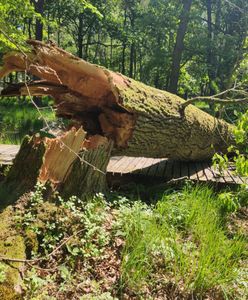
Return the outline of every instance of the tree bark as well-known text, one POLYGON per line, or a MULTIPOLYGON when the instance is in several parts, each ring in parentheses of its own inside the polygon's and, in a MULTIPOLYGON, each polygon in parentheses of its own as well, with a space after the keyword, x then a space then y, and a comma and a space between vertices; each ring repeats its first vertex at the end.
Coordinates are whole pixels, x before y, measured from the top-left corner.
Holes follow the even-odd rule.
MULTIPOLYGON (((34 95, 50 95, 55 99, 57 115, 74 120, 87 131, 87 138, 97 135, 103 136, 114 143, 113 155, 121 155, 140 156, 157 158, 166 157, 182 160, 201 160, 210 159, 216 151, 226 152, 228 147, 233 141, 232 126, 224 121, 216 119, 190 104, 182 115, 180 108, 185 101, 177 96, 167 92, 150 87, 122 75, 84 61, 72 55, 53 45, 46 45, 37 41, 28 41, 33 48, 32 52, 28 53, 27 62, 21 53, 10 53, 4 57, 4 66, 0 71, 0 77, 6 76, 10 72, 15 70, 23 71, 27 64, 29 72, 43 79, 37 82, 29 83, 29 90, 34 95)), ((24 95, 28 93, 25 85, 19 84, 10 87, 2 91, 2 95, 24 95)))
POLYGON ((172 65, 171 69, 170 82, 168 90, 173 93, 177 93, 178 83, 180 70, 180 66, 184 45, 184 38, 186 33, 188 22, 190 9, 191 9, 192 0, 184 0, 183 3, 183 8, 182 13, 180 17, 180 21, 179 26, 177 32, 176 42, 173 53, 172 58, 172 65))

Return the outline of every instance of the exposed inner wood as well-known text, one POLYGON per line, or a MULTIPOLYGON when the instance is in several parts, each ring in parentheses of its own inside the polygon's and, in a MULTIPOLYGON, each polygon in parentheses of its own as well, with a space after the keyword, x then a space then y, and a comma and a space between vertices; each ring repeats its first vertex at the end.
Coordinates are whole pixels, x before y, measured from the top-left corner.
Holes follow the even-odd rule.
POLYGON ((79 152, 82 148, 82 142, 85 138, 86 134, 81 128, 77 130, 73 128, 62 136, 57 138, 51 139, 45 138, 46 150, 44 157, 42 166, 40 170, 39 181, 45 183, 49 180, 55 184, 59 183, 64 181, 70 167, 75 159, 76 159, 79 152))
MULTIPOLYGON (((0 77, 5 76, 13 70, 23 71, 28 67, 28 72, 42 79, 34 82, 28 83, 30 93, 35 96, 50 95, 55 99, 58 116, 76 120, 81 123, 89 134, 102 134, 113 139, 117 146, 125 147, 134 127, 135 119, 134 114, 123 107, 118 100, 118 93, 111 81, 115 80, 122 86, 127 86, 127 84, 122 76, 86 62, 56 47, 51 47, 36 41, 29 41, 34 47, 33 52, 28 54, 27 61, 20 53, 11 53, 5 56, 4 61, 4 66, 0 71, 0 77)), ((10 86, 2 92, 2 96, 7 95, 29 95, 25 84, 19 84, 10 86)))

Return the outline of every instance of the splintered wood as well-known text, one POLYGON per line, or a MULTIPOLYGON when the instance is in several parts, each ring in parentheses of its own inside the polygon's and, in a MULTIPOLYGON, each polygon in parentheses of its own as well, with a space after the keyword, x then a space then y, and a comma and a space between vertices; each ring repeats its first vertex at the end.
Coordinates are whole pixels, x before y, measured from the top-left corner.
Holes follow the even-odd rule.
POLYGON ((76 158, 82 148, 82 145, 86 135, 86 132, 81 129, 77 130, 74 128, 67 132, 60 137, 53 139, 46 139, 45 143, 47 145, 43 164, 41 170, 40 169, 39 181, 43 182, 47 182, 49 180, 54 183, 59 183, 64 181, 66 175, 73 162, 76 158))

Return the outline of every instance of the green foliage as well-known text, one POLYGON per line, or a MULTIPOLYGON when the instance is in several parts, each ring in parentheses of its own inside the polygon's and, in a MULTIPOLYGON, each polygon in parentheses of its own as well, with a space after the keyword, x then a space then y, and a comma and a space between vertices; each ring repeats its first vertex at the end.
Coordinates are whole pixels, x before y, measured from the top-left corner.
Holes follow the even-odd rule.
POLYGON ((74 196, 65 201, 60 197, 58 198, 59 204, 58 208, 51 204, 45 203, 43 199, 44 186, 39 183, 36 186, 35 192, 32 192, 30 197, 29 206, 24 215, 22 221, 22 226, 27 230, 32 230, 38 237, 40 241, 40 252, 47 254, 53 250, 60 241, 66 238, 67 226, 72 225, 70 234, 77 233, 74 231, 80 228, 81 238, 70 241, 66 246, 68 253, 70 253, 72 259, 82 256, 86 258, 100 257, 103 249, 106 244, 108 244, 109 238, 102 225, 106 217, 106 205, 102 194, 96 195, 94 199, 86 204, 81 200, 74 196), (41 222, 36 223, 39 216, 41 222), (45 207, 47 204, 47 210, 45 207))
POLYGON ((234 159, 237 173, 247 177, 248 175, 248 159, 247 155, 248 151, 248 111, 246 111, 246 113, 241 115, 237 125, 234 131, 235 138, 237 143, 237 147, 232 147, 231 146, 230 151, 235 151, 236 155, 234 159))
POLYGON ((213 162, 213 166, 220 171, 221 174, 223 174, 223 172, 226 168, 227 169, 229 159, 228 161, 228 159, 227 155, 220 155, 219 153, 215 153, 212 160, 213 162))
MULTIPOLYGON (((34 192, 30 194, 29 201, 26 205, 24 214, 21 213, 16 221, 18 221, 18 227, 25 231, 26 240, 30 253, 33 258, 47 257, 47 261, 49 265, 49 255, 54 251, 54 255, 59 255, 59 262, 56 273, 52 276, 45 278, 33 269, 28 272, 25 278, 25 282, 27 289, 27 299, 42 299, 39 295, 47 296, 49 288, 49 284, 55 281, 60 281, 59 293, 65 293, 69 292, 73 284, 77 285, 77 283, 86 271, 90 273, 92 268, 91 264, 100 261, 104 259, 104 252, 110 241, 110 233, 105 224, 109 213, 110 208, 107 204, 102 194, 98 194, 86 203, 76 197, 72 197, 66 201, 60 197, 56 200, 57 204, 45 201, 43 196, 46 189, 42 184, 38 183, 34 192), (82 263, 82 275, 75 276, 75 272, 82 263), (63 247, 58 251, 55 250, 64 243, 63 247)), ((97 286, 94 292, 92 290, 92 297, 99 293, 97 286)))
POLYGON ((239 199, 238 195, 235 194, 231 192, 223 192, 225 193, 220 193, 218 196, 218 201, 220 208, 224 213, 229 212, 236 212, 240 207, 239 199))
MULTIPOLYGON (((27 273, 24 280, 25 284, 28 289, 27 294, 26 294, 24 299, 27 300, 31 299, 32 300, 37 300, 48 299, 48 296, 46 291, 42 291, 42 289, 45 285, 51 283, 52 281, 50 277, 49 279, 49 276, 44 279, 43 279, 39 276, 38 276, 37 272, 34 268, 27 272, 27 273)), ((49 297, 50 300, 54 299, 49 297)))
MULTIPOLYGON (((0 0, 0 28, 13 40, 19 44, 23 44, 24 40, 26 39, 26 35, 23 32, 23 22, 26 18, 30 18, 35 16, 39 17, 35 12, 33 7, 30 2, 30 0, 0 0)), ((12 42, 0 31, 0 52, 5 51, 11 49, 17 49, 16 45, 12 42)), ((25 49, 25 46, 22 48, 25 49)))
MULTIPOLYGON (((235 168, 236 168, 235 172, 240 175, 246 177, 248 176, 248 159, 247 155, 248 151, 248 111, 246 111, 246 113, 238 115, 240 116, 240 117, 234 130, 234 135, 236 143, 236 145, 231 145, 228 150, 230 154, 234 154, 234 158, 233 159, 235 164, 235 168)), ((223 170, 227 168, 229 161, 227 155, 223 155, 216 153, 213 158, 214 165, 222 172, 223 170)))
POLYGON ((237 144, 246 146, 247 147, 243 150, 247 152, 248 152, 248 147, 247 149, 248 141, 248 111, 244 114, 240 114, 240 118, 236 127, 234 130, 234 133, 237 144))
POLYGON ((203 294, 209 289, 219 286, 226 287, 237 277, 237 269, 240 259, 245 252, 245 243, 237 236, 230 240, 226 236, 221 224, 223 219, 221 212, 223 207, 234 211, 229 207, 230 203, 223 202, 220 196, 221 204, 212 191, 206 188, 196 188, 194 189, 186 189, 181 193, 164 196, 152 210, 139 202, 123 210, 121 215, 123 223, 125 241, 122 263, 122 277, 123 283, 136 290, 140 289, 144 284, 152 284, 160 272, 165 272, 170 277, 175 278, 175 282, 196 293, 203 294))

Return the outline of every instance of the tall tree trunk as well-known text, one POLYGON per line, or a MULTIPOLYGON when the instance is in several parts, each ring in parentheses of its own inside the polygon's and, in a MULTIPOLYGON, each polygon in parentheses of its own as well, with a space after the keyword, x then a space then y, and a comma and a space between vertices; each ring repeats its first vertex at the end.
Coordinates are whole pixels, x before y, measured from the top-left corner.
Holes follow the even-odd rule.
MULTIPOLYGON (((77 121, 87 132, 89 137, 97 135, 106 137, 114 142, 114 149, 113 153, 123 155, 151 157, 167 157, 184 160, 202 160, 211 158, 215 151, 226 152, 228 147, 233 140, 232 129, 231 125, 221 120, 217 120, 213 117, 192 105, 188 106, 183 115, 180 109, 184 100, 177 96, 145 85, 122 75, 88 63, 52 45, 46 45, 37 41, 28 41, 33 47, 33 51, 28 54, 28 60, 29 72, 40 77, 43 81, 34 82, 29 84, 29 90, 34 95, 51 95, 55 99, 57 115, 77 121)), ((23 71, 26 65, 22 54, 10 53, 4 57, 4 66, 0 71, 0 78, 15 70, 23 71)), ((2 95, 23 95, 28 94, 25 85, 19 84, 2 90, 2 95)))
POLYGON ((112 67, 113 63, 113 40, 111 36, 110 41, 110 67, 112 67))
POLYGON ((189 17, 189 15, 192 3, 192 0, 184 0, 183 3, 183 9, 180 17, 180 21, 179 26, 177 32, 176 42, 173 53, 172 58, 172 64, 171 69, 170 82, 168 90, 173 93, 177 93, 178 83, 180 71, 180 65, 183 51, 184 47, 184 38, 186 33, 189 17))
POLYGON ((216 91, 215 90, 213 85, 214 85, 215 78, 214 74, 213 57, 213 52, 212 48, 213 40, 212 19, 212 0, 206 0, 207 12, 207 17, 208 31, 208 35, 207 54, 207 63, 209 82, 209 93, 210 95, 214 95, 216 91))
POLYGON ((78 18, 79 18, 78 36, 78 57, 82 58, 83 56, 83 15, 84 14, 80 13, 78 18))
POLYGON ((122 48, 122 52, 121 67, 121 73, 124 74, 126 73, 125 60, 126 62, 126 44, 124 41, 122 48))
MULTIPOLYGON (((133 37, 132 35, 132 39, 130 49, 130 54, 129 71, 129 77, 133 78, 133 76, 134 70, 133 72, 134 64, 135 48, 135 42, 133 37)), ((130 18, 130 21, 132 33, 133 35, 135 31, 135 15, 133 10, 131 10, 130 14, 131 14, 129 18, 130 18)))
MULTIPOLYGON (((42 41, 43 39, 43 22, 38 18, 36 18, 35 29, 35 36, 36 40, 42 41)), ((43 16, 44 12, 44 0, 36 0, 38 1, 33 0, 34 5, 35 9, 36 12, 43 16)), ((41 97, 34 97, 33 99, 37 106, 42 106, 42 101, 41 97)), ((34 76, 34 80, 40 79, 38 77, 34 76)))
MULTIPOLYGON (((221 0, 217 0, 216 5, 215 23, 215 30, 213 31, 214 33, 214 41, 218 48, 219 41, 218 43, 220 29, 221 25, 221 11, 222 7, 221 4, 221 0)), ((214 75, 216 79, 218 75, 219 66, 220 62, 220 58, 219 55, 215 55, 213 58, 213 65, 215 69, 214 70, 214 75)))
POLYGON ((133 41, 130 48, 130 60, 129 73, 129 77, 133 78, 134 72, 134 61, 135 49, 135 45, 133 41))
MULTIPOLYGON (((121 73, 125 75, 126 71, 125 65, 126 57, 126 50, 127 44, 126 37, 124 37, 122 48, 122 52, 121 67, 121 73)), ((123 30, 127 29, 126 28, 127 18, 127 8, 125 7, 124 15, 123 30)))
POLYGON ((30 17, 28 20, 28 36, 30 40, 32 37, 31 27, 32 23, 32 19, 30 17))
MULTIPOLYGON (((43 39, 43 24, 41 20, 37 18, 36 20, 35 31, 35 36, 36 40, 38 40, 42 41, 43 39)), ((42 17, 44 13, 44 0, 36 0, 38 1, 33 1, 35 7, 35 11, 41 15, 42 17)))

